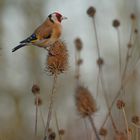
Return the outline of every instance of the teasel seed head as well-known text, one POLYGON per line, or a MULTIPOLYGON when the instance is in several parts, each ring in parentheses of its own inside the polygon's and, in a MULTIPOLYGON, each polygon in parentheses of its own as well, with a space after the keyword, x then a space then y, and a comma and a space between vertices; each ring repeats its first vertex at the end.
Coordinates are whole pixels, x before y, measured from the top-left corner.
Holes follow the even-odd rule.
POLYGON ((127 137, 127 136, 124 132, 120 132, 116 134, 115 140, 128 140, 127 137))
POLYGON ((42 104, 42 99, 40 97, 36 97, 38 98, 35 98, 35 105, 41 106, 42 104))
POLYGON ((64 135, 65 134, 65 130, 64 129, 60 129, 59 131, 59 135, 64 135))
POLYGON ((32 93, 35 95, 40 93, 40 89, 39 85, 35 84, 32 86, 32 93))
POLYGON ((68 67, 68 51, 67 51, 65 43, 60 40, 59 40, 55 42, 50 49, 48 55, 46 63, 46 68, 49 73, 53 75, 54 74, 60 74, 66 71, 68 67))
POLYGON ((101 128, 99 132, 100 135, 102 136, 106 136, 108 132, 107 133, 107 129, 103 128, 101 128))
POLYGON ((93 98, 89 90, 86 88, 82 86, 78 86, 76 90, 75 99, 77 110, 79 114, 83 117, 85 117, 89 116, 93 114, 97 111, 95 99, 93 98))
POLYGON ((56 133, 55 132, 51 132, 49 135, 49 138, 47 139, 51 140, 55 140, 56 138, 56 133))
POLYGON ((134 32, 136 34, 138 34, 138 29, 135 29, 134 32))
POLYGON ((132 44, 130 42, 127 47, 130 48, 132 48, 132 44))
POLYGON ((125 107, 125 104, 123 100, 117 100, 117 104, 116 104, 118 109, 121 109, 125 107))
POLYGON ((140 117, 135 115, 136 116, 133 116, 131 120, 134 124, 139 125, 140 123, 140 117))
POLYGON ((136 20, 136 17, 134 13, 131 13, 130 17, 132 20, 136 20))
POLYGON ((83 59, 79 59, 78 61, 77 59, 77 64, 78 66, 82 64, 83 63, 83 59))
POLYGON ((81 51, 83 47, 83 46, 82 42, 80 38, 76 38, 74 42, 75 44, 75 48, 76 46, 77 51, 81 51))
POLYGON ((90 17, 94 17, 96 13, 96 9, 92 6, 88 8, 87 13, 89 16, 90 17))
POLYGON ((112 26, 115 28, 118 28, 120 25, 120 21, 118 19, 114 19, 116 20, 113 20, 112 26))
POLYGON ((97 64, 98 66, 102 66, 104 64, 104 60, 102 58, 98 58, 97 60, 97 64))

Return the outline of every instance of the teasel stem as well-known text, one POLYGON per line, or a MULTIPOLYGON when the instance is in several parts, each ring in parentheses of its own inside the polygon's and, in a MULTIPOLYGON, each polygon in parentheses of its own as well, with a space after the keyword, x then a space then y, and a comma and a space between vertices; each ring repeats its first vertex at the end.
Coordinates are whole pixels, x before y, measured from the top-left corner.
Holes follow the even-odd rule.
POLYGON ((87 119, 83 119, 85 127, 86 133, 86 139, 89 140, 91 139, 88 132, 88 128, 86 120, 87 119))
MULTIPOLYGON (((96 46, 97 48, 98 58, 102 58, 100 56, 100 51, 98 38, 96 25, 95 18, 96 17, 92 17, 93 25, 94 30, 95 34, 96 46)), ((99 83, 100 79, 100 70, 98 70, 97 79, 97 85, 96 89, 97 87, 96 91, 96 93, 97 91, 96 96, 98 96, 99 88, 98 90, 99 86, 100 81, 99 83)), ((101 66, 99 64, 98 68, 100 69, 101 66)))
POLYGON ((91 124, 93 130, 95 134, 97 140, 101 140, 98 133, 93 120, 91 116, 89 114, 88 118, 91 124))
POLYGON ((47 121, 45 129, 44 138, 44 140, 48 140, 48 131, 50 124, 51 119, 52 117, 52 113, 54 101, 55 92, 57 81, 57 73, 54 74, 53 85, 50 97, 50 103, 48 113, 47 121))
POLYGON ((54 114, 56 125, 57 131, 59 136, 59 140, 62 140, 61 136, 59 132, 60 129, 59 128, 58 119, 57 115, 56 110, 54 110, 54 114))
POLYGON ((45 129, 45 123, 43 115, 41 108, 39 108, 40 115, 44 129, 45 129))
MULTIPOLYGON (((108 119, 108 117, 109 117, 113 106, 118 97, 120 96, 121 92, 122 90, 123 92, 124 86, 125 86, 124 81, 126 74, 127 69, 129 60, 131 60, 129 58, 129 54, 130 50, 128 47, 125 61, 125 64, 124 69, 122 74, 121 85, 116 95, 111 104, 109 108, 109 110, 104 121, 102 125, 103 128, 105 124, 108 119)), ((131 45, 131 41, 133 36, 134 22, 132 22, 131 28, 130 39, 129 37, 129 42, 131 45)))
POLYGON ((100 59, 100 52, 98 39, 97 31, 96 27, 95 18, 93 16, 92 21, 93 19, 93 25, 95 33, 95 37, 97 49, 98 56, 100 59))
POLYGON ((122 65, 121 62, 122 64, 121 59, 121 48, 120 35, 120 31, 118 27, 117 30, 117 36, 118 42, 119 56, 119 68, 120 76, 121 76, 122 65))
POLYGON ((35 107, 36 105, 35 118, 35 136, 37 136, 37 129, 38 117, 38 95, 35 96, 36 103, 35 107))
MULTIPOLYGON (((104 94, 105 101, 108 109, 109 111, 109 104, 107 96, 107 91, 106 93, 105 86, 103 76, 103 72, 101 67, 100 71, 101 75, 100 73, 101 77, 100 75, 101 81, 101 83, 104 94)), ((118 130, 112 115, 110 111, 110 114, 109 114, 112 125, 115 131, 115 133, 118 133, 118 130)), ((102 125, 101 129, 103 127, 102 125)))
POLYGON ((126 116, 125 110, 123 106, 122 108, 123 113, 125 124, 127 133, 128 139, 129 140, 130 140, 129 137, 130 139, 129 133, 128 122, 126 116))

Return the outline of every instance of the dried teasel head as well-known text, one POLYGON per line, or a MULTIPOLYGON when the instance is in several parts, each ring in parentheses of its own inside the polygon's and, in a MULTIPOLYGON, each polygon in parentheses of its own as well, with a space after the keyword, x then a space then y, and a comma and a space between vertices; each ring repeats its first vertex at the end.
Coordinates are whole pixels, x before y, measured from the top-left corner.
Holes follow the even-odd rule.
POLYGON ((104 62, 103 58, 99 57, 97 60, 97 62, 96 62, 98 66, 102 66, 104 63, 104 62))
POLYGON ((131 13, 130 17, 132 20, 136 20, 136 15, 133 13, 131 13))
POLYGON ((99 131, 99 133, 100 135, 105 137, 106 136, 108 132, 107 133, 107 129, 103 128, 102 127, 99 131))
POLYGON ((65 43, 60 40, 59 40, 55 42, 51 47, 48 53, 48 56, 46 62, 46 67, 47 71, 53 75, 54 74, 60 74, 66 71, 68 67, 68 53, 65 43))
POLYGON ((64 129, 60 129, 59 131, 59 135, 64 135, 65 134, 65 130, 64 129))
POLYGON ((135 115, 136 116, 133 116, 131 120, 134 124, 139 125, 140 123, 140 117, 135 115))
POLYGON ((51 132, 49 135, 48 139, 51 140, 55 140, 56 138, 56 133, 55 132, 51 132))
POLYGON ((94 17, 96 13, 96 9, 92 6, 88 8, 87 13, 90 17, 94 17))
POLYGON ((78 61, 77 59, 77 64, 78 66, 82 64, 83 63, 83 59, 79 59, 78 61))
POLYGON ((75 48, 76 46, 77 51, 81 51, 83 47, 83 46, 82 42, 80 38, 76 38, 74 42, 75 44, 75 48))
POLYGON ((116 104, 118 109, 121 109, 125 107, 125 104, 123 100, 117 100, 117 104, 116 104))
POLYGON ((114 28, 118 28, 120 25, 120 21, 118 19, 114 19, 116 20, 113 20, 112 25, 114 28))
POLYGON ((137 34, 138 34, 138 29, 134 29, 134 33, 137 34))
POLYGON ((127 135, 125 133, 121 132, 120 132, 116 134, 115 140, 128 140, 127 135))
POLYGON ((75 99, 77 110, 79 114, 83 117, 85 117, 89 116, 93 114, 97 111, 95 99, 93 98, 89 90, 86 88, 82 86, 78 86, 76 90, 75 99))
POLYGON ((35 84, 32 86, 32 93, 35 95, 40 93, 40 89, 39 85, 35 84))
POLYGON ((38 98, 35 98, 35 105, 41 106, 42 104, 42 99, 40 97, 36 97, 38 98))

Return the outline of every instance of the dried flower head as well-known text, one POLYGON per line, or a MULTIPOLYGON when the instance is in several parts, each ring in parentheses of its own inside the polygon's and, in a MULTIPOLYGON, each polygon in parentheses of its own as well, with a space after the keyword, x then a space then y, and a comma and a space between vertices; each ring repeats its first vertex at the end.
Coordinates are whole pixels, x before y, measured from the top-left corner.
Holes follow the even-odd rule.
POLYGON ((91 115, 97 111, 96 104, 96 103, 89 90, 86 88, 82 86, 78 86, 76 90, 75 98, 76 104, 77 109, 79 113, 82 117, 86 117, 91 115))
POLYGON ((40 91, 40 87, 36 84, 35 83, 32 87, 32 93, 35 94, 39 94, 40 91))
POLYGON ((42 105, 42 99, 40 97, 36 97, 38 98, 35 98, 35 105, 39 105, 38 106, 42 105))
POLYGON ((102 136, 106 136, 107 134, 107 129, 103 128, 101 128, 99 132, 100 135, 102 136))
POLYGON ((140 117, 138 116, 133 116, 131 120, 133 123, 138 125, 139 123, 140 125, 140 117))
POLYGON ((51 132, 49 135, 49 138, 47 139, 51 140, 55 140, 56 136, 56 133, 55 132, 51 132))
POLYGON ((68 52, 66 48, 66 46, 63 42, 59 40, 60 41, 55 42, 50 49, 48 55, 46 65, 47 71, 53 75, 54 74, 58 74, 62 73, 67 70, 68 66, 68 52))
POLYGON ((79 51, 81 51, 83 47, 83 46, 82 42, 80 38, 76 38, 74 42, 75 44, 76 49, 79 51))
POLYGON ((120 21, 118 19, 114 19, 116 20, 113 20, 112 25, 113 27, 118 28, 120 25, 120 21))
POLYGON ((133 13, 131 13, 130 18, 133 20, 137 19, 136 18, 135 14, 133 13))
POLYGON ((48 131, 50 134, 52 132, 52 128, 49 128, 48 131))
POLYGON ((128 48, 132 48, 132 44, 130 42, 128 45, 128 48))
POLYGON ((65 130, 64 129, 60 129, 59 131, 59 135, 64 135, 65 134, 65 130))
POLYGON ((97 65, 100 66, 104 64, 104 60, 102 58, 98 58, 97 61, 97 65))
POLYGON ((87 13, 90 17, 94 17, 96 13, 96 9, 95 8, 91 6, 91 7, 88 8, 87 13))
POLYGON ((134 32, 136 34, 138 34, 138 29, 135 29, 134 32))
POLYGON ((117 100, 117 104, 116 104, 118 109, 121 109, 125 107, 125 104, 123 100, 117 100))
POLYGON ((125 133, 121 132, 120 132, 116 134, 115 140, 128 140, 127 137, 127 135, 125 133))
POLYGON ((83 63, 83 59, 79 59, 77 62, 77 65, 81 65, 83 63))

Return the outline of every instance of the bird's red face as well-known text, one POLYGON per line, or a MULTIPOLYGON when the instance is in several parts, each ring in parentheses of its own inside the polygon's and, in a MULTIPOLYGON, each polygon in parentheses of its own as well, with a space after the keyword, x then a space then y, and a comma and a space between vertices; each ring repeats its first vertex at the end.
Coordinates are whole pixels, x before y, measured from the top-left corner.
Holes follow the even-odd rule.
POLYGON ((57 21, 61 23, 62 20, 67 19, 67 17, 62 16, 60 13, 56 12, 54 13, 57 20, 57 21))

